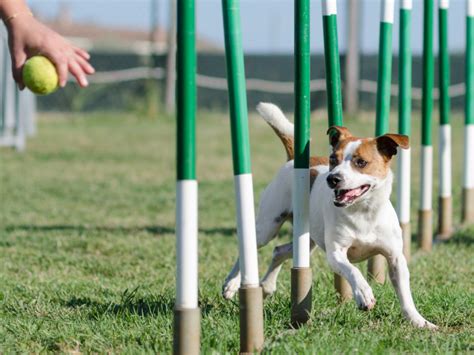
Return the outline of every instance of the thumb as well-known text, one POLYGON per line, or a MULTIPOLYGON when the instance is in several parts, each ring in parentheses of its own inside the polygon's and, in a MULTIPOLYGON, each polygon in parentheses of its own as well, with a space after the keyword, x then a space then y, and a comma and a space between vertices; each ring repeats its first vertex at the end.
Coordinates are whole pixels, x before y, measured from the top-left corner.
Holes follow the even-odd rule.
POLYGON ((23 66, 27 58, 26 53, 22 50, 18 50, 13 52, 12 57, 12 73, 14 78, 18 85, 21 90, 24 89, 25 86, 23 82, 22 73, 23 66))

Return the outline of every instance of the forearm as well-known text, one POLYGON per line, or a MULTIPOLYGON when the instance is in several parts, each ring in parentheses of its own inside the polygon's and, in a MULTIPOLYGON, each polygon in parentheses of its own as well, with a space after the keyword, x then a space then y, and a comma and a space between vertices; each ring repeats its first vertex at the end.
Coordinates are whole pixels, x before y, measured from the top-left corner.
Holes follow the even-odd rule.
POLYGON ((8 26, 10 22, 15 21, 16 17, 25 16, 30 16, 31 14, 30 10, 25 0, 0 0, 0 17, 5 23, 8 26))

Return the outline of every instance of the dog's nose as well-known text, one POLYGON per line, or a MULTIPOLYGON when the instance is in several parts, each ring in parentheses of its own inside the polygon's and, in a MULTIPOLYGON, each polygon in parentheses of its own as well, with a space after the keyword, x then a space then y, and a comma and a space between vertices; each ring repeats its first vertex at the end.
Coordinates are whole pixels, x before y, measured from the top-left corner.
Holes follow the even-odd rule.
POLYGON ((330 188, 334 189, 342 180, 342 179, 341 175, 337 174, 331 174, 327 176, 327 183, 330 188))

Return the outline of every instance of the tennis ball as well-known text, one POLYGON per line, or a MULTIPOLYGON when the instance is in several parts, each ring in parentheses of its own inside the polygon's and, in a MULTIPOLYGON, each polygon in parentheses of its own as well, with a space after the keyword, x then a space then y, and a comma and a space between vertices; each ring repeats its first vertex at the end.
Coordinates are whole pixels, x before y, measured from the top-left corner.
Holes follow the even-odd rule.
POLYGON ((34 56, 28 59, 24 65, 22 73, 24 84, 34 93, 40 95, 46 95, 55 91, 58 87, 59 81, 57 72, 54 64, 46 57, 38 55, 39 56, 34 56))

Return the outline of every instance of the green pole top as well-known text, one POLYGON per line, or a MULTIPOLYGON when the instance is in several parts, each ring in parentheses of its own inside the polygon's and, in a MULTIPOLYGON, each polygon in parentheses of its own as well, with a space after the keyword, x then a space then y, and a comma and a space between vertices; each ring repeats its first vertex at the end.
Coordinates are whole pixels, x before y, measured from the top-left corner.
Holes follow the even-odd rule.
POLYGON ((246 174, 251 172, 250 146, 249 139, 246 88, 245 78, 244 59, 241 41, 240 16, 239 0, 222 0, 224 27, 226 61, 231 122, 231 130, 233 161, 234 175, 246 174))
POLYGON ((343 111, 341 87, 340 64, 338 45, 337 20, 337 15, 334 14, 323 15, 324 46, 326 73, 326 80, 328 107, 328 126, 343 126, 343 111))
POLYGON ((448 8, 439 8, 438 12, 439 18, 439 89, 440 95, 439 99, 440 109, 440 125, 450 124, 450 99, 449 95, 450 73, 450 66, 448 42, 448 8))
POLYGON ((295 25, 294 34, 294 45, 295 75, 294 82, 295 88, 294 92, 295 98, 295 124, 294 128, 295 132, 294 149, 294 168, 308 168, 310 155, 310 0, 295 0, 295 16, 294 21, 295 25))
POLYGON ((410 38, 411 24, 411 10, 401 8, 400 13, 399 60, 399 92, 398 99, 399 125, 398 130, 400 134, 410 136, 411 132, 410 126, 411 124, 411 111, 412 99, 411 95, 412 75, 412 58, 410 38))
POLYGON ((434 9, 433 4, 433 0, 424 0, 423 27, 423 73, 422 96, 422 126, 421 135, 422 145, 427 146, 432 146, 432 116, 433 96, 434 68, 433 45, 433 13, 434 9))
POLYGON ((389 128, 390 108, 391 84, 392 51, 392 23, 386 22, 380 22, 379 50, 378 63, 377 93, 376 110, 376 126, 375 133, 377 137, 388 132, 389 128))
POLYGON ((194 0, 180 0, 177 4, 177 112, 177 180, 192 180, 196 179, 195 165, 195 127, 196 105, 196 87, 195 83, 196 63, 195 38, 195 13, 194 0))

